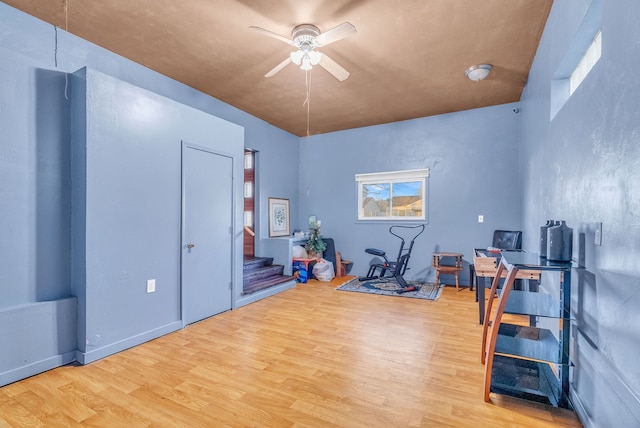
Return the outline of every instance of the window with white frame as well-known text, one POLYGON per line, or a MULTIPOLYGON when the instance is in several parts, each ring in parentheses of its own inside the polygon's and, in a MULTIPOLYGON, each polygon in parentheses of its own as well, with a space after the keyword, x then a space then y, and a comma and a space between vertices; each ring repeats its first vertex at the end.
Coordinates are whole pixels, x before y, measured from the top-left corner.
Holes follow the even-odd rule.
POLYGON ((245 152, 244 159, 244 169, 253 169, 254 153, 255 152, 245 152))
POLYGON ((429 174, 429 169, 362 174, 356 174, 358 201, 358 220, 405 220, 422 221, 426 220, 427 208, 427 178, 429 174))

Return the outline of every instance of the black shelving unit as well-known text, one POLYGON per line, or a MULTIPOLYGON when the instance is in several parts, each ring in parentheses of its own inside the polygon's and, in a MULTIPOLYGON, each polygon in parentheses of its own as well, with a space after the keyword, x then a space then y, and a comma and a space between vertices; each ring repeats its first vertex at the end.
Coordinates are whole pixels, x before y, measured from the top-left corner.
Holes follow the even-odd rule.
POLYGON ((571 263, 552 262, 531 253, 517 252, 503 252, 497 274, 492 287, 486 309, 484 326, 483 335, 482 361, 485 365, 485 401, 490 401, 490 393, 506 394, 565 408, 572 408, 569 398, 569 369, 571 362, 569 351, 571 320, 570 302, 571 290, 571 263), (520 270, 537 271, 557 271, 557 283, 544 285, 535 291, 513 290, 513 284, 520 270), (522 315, 525 324, 503 322, 503 314, 522 315), (500 278, 506 270, 506 279, 502 288, 498 288, 500 278), (491 317, 493 302, 497 294, 498 298, 495 314, 491 317))

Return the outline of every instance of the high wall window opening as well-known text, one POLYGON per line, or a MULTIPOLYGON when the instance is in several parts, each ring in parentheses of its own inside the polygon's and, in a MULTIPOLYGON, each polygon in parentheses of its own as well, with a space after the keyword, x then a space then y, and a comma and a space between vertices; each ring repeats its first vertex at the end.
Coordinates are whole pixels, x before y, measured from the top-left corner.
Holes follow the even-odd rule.
POLYGON ((428 169, 400 171, 364 174, 356 174, 358 201, 358 220, 405 220, 422 221, 426 220, 427 208, 427 178, 430 174, 428 169))
POLYGON ((602 32, 598 31, 593 40, 585 52, 580 61, 576 66, 569 78, 570 95, 572 95, 599 60, 602 53, 602 32))
POLYGON ((553 120, 563 107, 592 72, 602 56, 603 43, 602 36, 602 0, 593 0, 565 54, 561 57, 557 68, 550 82, 550 120, 553 120))

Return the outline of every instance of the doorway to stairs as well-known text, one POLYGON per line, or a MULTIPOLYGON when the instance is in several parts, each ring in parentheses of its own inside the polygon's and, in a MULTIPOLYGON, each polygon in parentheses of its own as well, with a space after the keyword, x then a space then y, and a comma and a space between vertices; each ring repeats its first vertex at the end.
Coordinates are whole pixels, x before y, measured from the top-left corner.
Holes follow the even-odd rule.
POLYGON ((245 149, 244 154, 244 206, 243 223, 244 227, 243 238, 243 251, 244 259, 255 257, 255 220, 255 180, 256 176, 255 171, 256 152, 250 149, 245 149))
POLYGON ((256 257, 255 226, 259 221, 258 215, 259 211, 256 203, 257 151, 245 148, 244 155, 244 210, 243 219, 244 229, 243 236, 244 240, 243 247, 243 295, 250 294, 280 284, 291 281, 293 277, 283 275, 284 265, 273 265, 273 257, 256 257))

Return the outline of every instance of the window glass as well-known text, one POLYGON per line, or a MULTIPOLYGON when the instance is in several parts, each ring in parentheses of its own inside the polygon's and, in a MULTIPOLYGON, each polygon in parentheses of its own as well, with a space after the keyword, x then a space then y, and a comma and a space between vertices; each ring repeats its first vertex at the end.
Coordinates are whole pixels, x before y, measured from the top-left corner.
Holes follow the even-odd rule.
POLYGON ((392 186, 392 197, 391 201, 392 209, 392 215, 402 217, 422 217, 422 201, 423 183, 421 182, 415 181, 413 182, 404 182, 394 183, 392 186))
POLYGON ((251 211, 245 211, 244 214, 244 223, 243 221, 244 226, 252 227, 253 225, 253 216, 251 211))
POLYGON ((244 154, 244 169, 253 169, 253 152, 249 152, 244 154))
POLYGON ((426 220, 426 180, 429 170, 410 170, 393 172, 355 175, 358 186, 358 220, 426 220))
POLYGON ((362 190, 362 208, 364 217, 385 217, 389 215, 389 209, 390 205, 389 201, 390 191, 390 183, 373 183, 371 184, 364 184, 361 186, 362 190))
POLYGON ((601 30, 596 35, 573 72, 569 78, 570 88, 570 94, 572 94, 587 76, 591 70, 599 60, 601 56, 602 51, 601 30))

